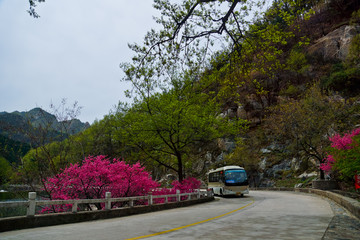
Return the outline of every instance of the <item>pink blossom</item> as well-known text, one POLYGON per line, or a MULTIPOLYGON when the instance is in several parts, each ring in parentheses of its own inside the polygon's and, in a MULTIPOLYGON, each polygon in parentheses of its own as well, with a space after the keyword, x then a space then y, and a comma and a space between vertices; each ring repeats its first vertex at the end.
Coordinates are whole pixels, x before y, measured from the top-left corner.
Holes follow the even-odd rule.
MULTIPOLYGON (((117 159, 113 159, 112 161, 104 156, 89 156, 81 164, 72 164, 61 173, 51 178, 48 178, 45 185, 47 190, 50 194, 52 199, 89 199, 104 198, 106 192, 111 192, 114 198, 120 197, 137 196, 145 195, 151 190, 158 187, 160 185, 156 181, 152 180, 150 174, 138 163, 131 165, 117 159)), ((65 211, 66 207, 55 209, 52 210, 56 211, 65 211)))
POLYGON ((331 147, 332 147, 339 150, 344 149, 342 150, 351 149, 352 147, 351 145, 353 142, 352 138, 355 136, 360 134, 360 128, 357 128, 350 133, 346 133, 342 138, 339 133, 328 139, 332 142, 331 147))
POLYGON ((325 159, 324 163, 321 163, 320 165, 320 169, 321 169, 326 172, 330 172, 330 171, 332 167, 332 165, 335 161, 335 160, 332 155, 328 155, 325 159))
MULTIPOLYGON (((356 128, 358 129, 354 129, 351 133, 345 133, 342 137, 340 134, 336 134, 328 139, 332 142, 331 145, 332 148, 338 150, 346 150, 351 149, 355 146, 351 145, 353 144, 353 137, 359 135, 360 133, 360 128, 356 128)), ((333 166, 336 161, 334 157, 334 155, 328 155, 324 160, 324 162, 320 164, 320 169, 324 170, 326 172, 330 172, 333 166)))
MULTIPOLYGON (((110 191, 113 198, 147 195, 151 191, 156 195, 176 194, 176 190, 180 190, 182 193, 187 192, 191 192, 200 187, 200 181, 194 178, 188 178, 181 182, 174 181, 172 189, 159 188, 160 184, 152 179, 150 175, 140 163, 136 163, 132 165, 118 159, 111 160, 101 155, 99 156, 90 156, 84 159, 82 163, 71 164, 60 173, 53 177, 46 179, 45 184, 46 189, 52 199, 90 199, 105 198, 105 193, 110 191)), ((72 206, 73 205, 69 204, 44 208, 41 212, 61 212, 71 210, 72 206)), ((155 203, 162 203, 165 199, 156 199, 155 203)), ((105 204, 98 204, 98 207, 103 208, 105 204)), ((119 206, 124 203, 115 203, 119 206)), ((174 201, 177 199, 169 199, 174 201)))

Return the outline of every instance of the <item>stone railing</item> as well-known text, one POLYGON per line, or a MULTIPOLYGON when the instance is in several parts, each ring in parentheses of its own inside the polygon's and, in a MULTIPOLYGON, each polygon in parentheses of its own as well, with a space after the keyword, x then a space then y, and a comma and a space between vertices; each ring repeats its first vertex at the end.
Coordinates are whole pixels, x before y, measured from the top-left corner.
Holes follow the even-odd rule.
POLYGON ((145 196, 126 197, 118 198, 111 198, 111 192, 106 192, 105 198, 101 199, 83 199, 61 200, 36 200, 36 192, 29 192, 27 201, 0 202, 0 208, 21 207, 27 207, 27 217, 35 216, 36 212, 36 206, 43 206, 66 205, 72 205, 72 213, 78 213, 78 204, 92 204, 105 203, 105 207, 104 210, 112 210, 112 203, 127 202, 127 207, 134 207, 134 202, 136 201, 143 200, 144 205, 153 205, 155 199, 163 199, 163 203, 165 204, 169 203, 169 199, 173 199, 177 202, 198 199, 206 197, 212 197, 212 191, 202 190, 197 190, 191 193, 181 193, 178 189, 176 194, 166 195, 155 195, 151 192, 145 196))
POLYGON ((169 195, 157 195, 149 194, 145 196, 118 198, 111 198, 111 194, 107 193, 105 198, 101 199, 85 199, 63 200, 54 200, 50 201, 40 200, 36 200, 36 193, 29 193, 29 200, 18 202, 0 202, 0 207, 16 207, 23 206, 27 207, 27 216, 8 217, 0 218, 0 232, 13 230, 56 225, 112 218, 127 216, 181 207, 184 207, 207 202, 214 200, 214 197, 211 191, 203 190, 190 193, 180 193, 169 195), (62 205, 64 204, 71 204, 68 209, 73 211, 59 213, 47 214, 36 214, 37 206, 47 206, 62 205), (103 209, 90 211, 78 211, 78 204, 89 204, 92 206, 97 205, 101 203, 103 209), (111 207, 122 202, 124 207, 111 207))

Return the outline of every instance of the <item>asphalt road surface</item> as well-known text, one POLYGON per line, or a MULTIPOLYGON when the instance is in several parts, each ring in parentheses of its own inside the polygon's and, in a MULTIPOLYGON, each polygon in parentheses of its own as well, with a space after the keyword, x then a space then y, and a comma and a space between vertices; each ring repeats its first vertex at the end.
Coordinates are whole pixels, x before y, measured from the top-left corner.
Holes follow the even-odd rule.
POLYGON ((313 195, 291 192, 252 191, 243 198, 237 197, 217 198, 212 202, 181 208, 125 217, 64 225, 12 231, 0 233, 0 240, 20 239, 25 240, 29 239, 38 240, 56 240, 79 239, 85 240, 94 239, 98 240, 105 239, 180 239, 185 240, 196 239, 213 239, 217 240, 236 239, 321 239, 325 232, 334 214, 328 201, 317 196, 313 195))

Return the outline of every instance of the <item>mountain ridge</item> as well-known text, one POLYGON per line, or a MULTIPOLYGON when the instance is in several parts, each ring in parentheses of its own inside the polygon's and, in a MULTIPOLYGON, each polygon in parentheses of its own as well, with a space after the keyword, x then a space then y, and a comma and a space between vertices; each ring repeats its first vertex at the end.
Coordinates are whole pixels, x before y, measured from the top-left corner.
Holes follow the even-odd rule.
POLYGON ((50 133, 46 142, 51 142, 52 139, 57 140, 64 139, 71 135, 73 135, 85 130, 91 126, 88 122, 84 123, 79 120, 75 118, 69 120, 59 121, 55 115, 48 112, 38 107, 37 107, 27 111, 21 111, 8 112, 4 111, 0 112, 0 134, 9 138, 13 140, 30 144, 33 142, 28 135, 33 135, 41 130, 42 132, 46 131, 48 135, 50 133), (61 136, 61 139, 60 139, 56 136, 61 136))

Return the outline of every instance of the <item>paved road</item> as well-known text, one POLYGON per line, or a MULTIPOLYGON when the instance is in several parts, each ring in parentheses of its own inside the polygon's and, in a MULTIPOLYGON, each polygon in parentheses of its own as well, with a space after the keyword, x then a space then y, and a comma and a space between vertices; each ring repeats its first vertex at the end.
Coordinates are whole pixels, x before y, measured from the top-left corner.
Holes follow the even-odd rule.
POLYGON ((4 240, 17 239, 56 240, 79 239, 156 239, 214 239, 218 240, 229 239, 321 239, 334 215, 330 205, 328 201, 313 195, 290 192, 251 191, 249 195, 243 198, 217 198, 213 202, 182 208, 112 219, 56 226, 22 230, 0 233, 0 239, 4 240))

